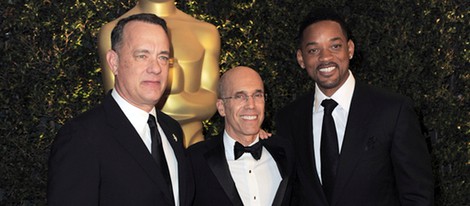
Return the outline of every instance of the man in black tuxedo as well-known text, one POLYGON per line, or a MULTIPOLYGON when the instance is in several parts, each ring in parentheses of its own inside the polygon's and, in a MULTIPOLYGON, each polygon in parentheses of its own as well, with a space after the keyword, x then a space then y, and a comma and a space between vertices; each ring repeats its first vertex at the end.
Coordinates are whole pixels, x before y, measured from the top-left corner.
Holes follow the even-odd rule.
POLYGON ((402 96, 386 92, 356 81, 349 67, 349 62, 353 57, 355 47, 345 23, 335 12, 327 9, 319 9, 310 13, 301 24, 298 36, 297 62, 315 82, 315 91, 299 98, 279 111, 276 117, 276 130, 278 134, 291 140, 296 151, 298 180, 295 186, 300 201, 297 205, 341 206, 368 205, 372 206, 385 205, 433 205, 433 185, 430 158, 420 126, 410 100, 402 96))
POLYGON ((294 165, 293 151, 289 142, 275 135, 265 140, 260 140, 258 136, 264 118, 265 96, 263 83, 258 73, 251 68, 240 66, 229 70, 221 77, 218 89, 218 99, 216 104, 219 114, 224 117, 225 121, 224 133, 220 135, 196 144, 190 147, 188 153, 193 168, 195 180, 195 192, 194 205, 241 205, 290 205, 292 188, 291 183, 294 165))
POLYGON ((170 44, 166 24, 164 20, 152 14, 138 14, 120 20, 112 32, 112 49, 107 52, 107 61, 116 79, 114 89, 108 94, 100 105, 70 121, 61 128, 53 144, 49 161, 48 186, 48 205, 103 205, 191 205, 194 190, 191 168, 184 151, 182 129, 175 120, 155 108, 166 87, 169 66, 170 44))

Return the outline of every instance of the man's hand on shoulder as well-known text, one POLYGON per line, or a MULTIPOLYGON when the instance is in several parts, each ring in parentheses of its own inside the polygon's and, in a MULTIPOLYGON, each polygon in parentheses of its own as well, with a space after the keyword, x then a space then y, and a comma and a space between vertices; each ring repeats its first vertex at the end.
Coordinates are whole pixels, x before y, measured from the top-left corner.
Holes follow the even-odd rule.
POLYGON ((259 134, 260 139, 267 139, 272 136, 272 133, 268 133, 268 132, 262 129, 260 129, 259 134))

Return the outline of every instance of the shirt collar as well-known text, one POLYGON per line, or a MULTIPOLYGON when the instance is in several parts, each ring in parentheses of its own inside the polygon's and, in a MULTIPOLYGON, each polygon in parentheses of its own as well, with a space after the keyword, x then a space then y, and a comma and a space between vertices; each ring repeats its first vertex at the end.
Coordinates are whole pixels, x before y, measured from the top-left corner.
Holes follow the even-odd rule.
POLYGON ((148 114, 146 111, 139 109, 141 108, 136 107, 128 102, 123 98, 118 93, 114 88, 111 93, 112 96, 115 100, 121 109, 132 124, 139 128, 147 126, 148 116, 150 114, 152 114, 156 119, 158 123, 158 119, 157 119, 155 107, 148 114))
POLYGON ((328 97, 321 91, 316 83, 315 84, 315 91, 314 112, 317 112, 319 108, 320 103, 325 99, 331 98, 331 99, 335 100, 338 104, 340 106, 347 112, 349 111, 350 105, 352 99, 352 95, 354 91, 355 85, 355 79, 350 69, 349 71, 349 75, 347 79, 343 85, 330 97, 328 97))
MULTIPOLYGON (((234 153, 234 148, 236 140, 234 139, 224 130, 223 139, 225 153, 228 160, 235 160, 234 153)), ((259 136, 255 137, 257 138, 248 146, 251 146, 255 144, 259 141, 259 136)))

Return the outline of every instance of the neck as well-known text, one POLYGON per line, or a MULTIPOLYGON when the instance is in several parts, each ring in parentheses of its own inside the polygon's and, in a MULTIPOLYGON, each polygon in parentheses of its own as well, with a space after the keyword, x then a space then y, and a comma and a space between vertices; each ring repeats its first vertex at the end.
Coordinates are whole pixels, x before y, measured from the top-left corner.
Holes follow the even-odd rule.
POLYGON ((155 14, 160 17, 165 17, 175 13, 177 9, 176 8, 174 0, 164 1, 158 1, 144 0, 140 0, 137 5, 140 9, 141 10, 146 13, 151 13, 155 14))
POLYGON ((137 103, 130 98, 128 98, 128 96, 123 93, 118 85, 119 85, 119 81, 118 83, 116 79, 116 83, 114 89, 121 98, 125 101, 133 106, 138 108, 148 113, 150 113, 155 106, 153 106, 157 103, 153 104, 141 104, 137 103))
POLYGON ((256 140, 257 136, 258 135, 247 135, 249 136, 241 135, 243 136, 237 135, 233 135, 229 134, 234 140, 238 142, 244 146, 248 146, 254 142, 256 140))

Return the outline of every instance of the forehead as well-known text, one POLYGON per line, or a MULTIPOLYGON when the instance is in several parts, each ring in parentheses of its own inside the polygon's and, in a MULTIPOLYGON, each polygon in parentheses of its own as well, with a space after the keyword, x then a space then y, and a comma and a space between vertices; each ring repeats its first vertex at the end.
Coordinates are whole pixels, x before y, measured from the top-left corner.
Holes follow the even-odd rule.
POLYGON ((312 24, 310 25, 304 30, 303 35, 304 42, 309 39, 311 38, 322 37, 327 37, 336 38, 338 37, 342 39, 346 39, 346 37, 339 23, 329 20, 324 20, 312 24))
POLYGON ((226 84, 227 92, 231 93, 242 92, 248 92, 248 93, 257 91, 261 90, 262 91, 264 90, 264 86, 262 81, 260 77, 256 72, 252 71, 239 71, 232 73, 227 80, 226 84))
POLYGON ((124 26, 123 33, 123 38, 128 38, 134 40, 151 40, 166 41, 170 42, 168 36, 162 26, 160 25, 147 22, 135 20, 128 23, 124 26))

